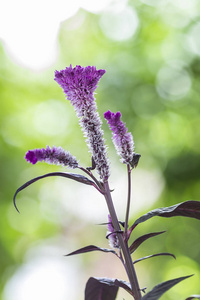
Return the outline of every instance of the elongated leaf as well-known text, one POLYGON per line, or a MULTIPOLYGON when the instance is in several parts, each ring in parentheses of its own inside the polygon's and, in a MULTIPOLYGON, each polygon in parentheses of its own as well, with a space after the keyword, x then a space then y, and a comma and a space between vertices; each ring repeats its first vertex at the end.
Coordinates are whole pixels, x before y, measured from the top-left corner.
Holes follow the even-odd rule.
POLYGON ((129 248, 129 250, 131 254, 145 241, 150 238, 161 234, 167 231, 162 231, 160 232, 155 232, 147 234, 144 235, 138 238, 133 242, 129 248))
POLYGON ((183 280, 188 278, 194 275, 189 275, 191 276, 180 277, 172 280, 166 281, 156 286, 148 293, 143 297, 142 296, 142 300, 156 300, 160 298, 161 296, 175 285, 182 281, 183 280))
POLYGON ((193 218, 200 220, 200 201, 189 200, 189 201, 184 202, 168 207, 161 208, 157 209, 155 209, 142 216, 136 220, 129 230, 130 230, 140 223, 141 223, 155 216, 166 217, 183 216, 193 218))
POLYGON ((200 299, 200 295, 193 295, 189 297, 185 300, 199 299, 200 299))
POLYGON ((19 211, 16 205, 16 197, 18 193, 30 185, 39 180, 47 177, 58 176, 59 176, 71 179, 79 182, 84 184, 96 186, 94 182, 90 180, 86 177, 82 175, 70 173, 58 172, 52 172, 41 176, 36 177, 31 180, 27 182, 17 189, 13 198, 13 202, 16 209, 19 213, 19 211))
POLYGON ((109 252, 114 254, 117 255, 117 254, 114 250, 102 248, 92 245, 91 245, 84 247, 70 253, 64 256, 71 256, 73 255, 85 253, 95 251, 100 251, 109 253, 109 252))
POLYGON ((175 259, 176 259, 175 255, 172 254, 167 252, 161 252, 163 253, 159 253, 143 257, 134 261, 133 260, 133 264, 134 264, 147 259, 150 258, 158 256, 170 256, 174 258, 175 259))
POLYGON ((118 285, 117 287, 114 283, 115 280, 107 278, 98 278, 90 277, 86 285, 85 290, 85 300, 115 300, 117 295, 118 289, 118 285))

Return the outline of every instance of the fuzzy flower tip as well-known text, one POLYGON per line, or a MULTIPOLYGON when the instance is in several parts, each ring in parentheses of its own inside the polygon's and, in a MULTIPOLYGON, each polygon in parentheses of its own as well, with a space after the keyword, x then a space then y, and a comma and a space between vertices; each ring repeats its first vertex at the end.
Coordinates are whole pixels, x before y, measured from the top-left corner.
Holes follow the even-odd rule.
POLYGON ((78 65, 73 69, 71 65, 63 70, 59 71, 55 71, 55 80, 62 88, 67 97, 70 101, 74 107, 79 117, 83 115, 85 110, 85 106, 92 106, 96 108, 96 105, 94 99, 93 94, 97 87, 98 82, 105 72, 103 69, 97 70, 95 66, 82 67, 78 65))
POLYGON ((115 230, 113 226, 111 217, 112 216, 108 215, 108 221, 107 230, 108 228, 107 236, 109 240, 109 243, 112 248, 119 248, 119 242, 116 232, 115 234, 115 230))
POLYGON ((128 164, 132 164, 133 158, 135 154, 134 151, 134 144, 132 135, 129 131, 128 133, 125 125, 126 124, 121 121, 121 114, 120 112, 114 113, 108 110, 108 111, 104 113, 104 117, 107 121, 112 132, 113 136, 113 142, 118 154, 121 158, 122 163, 128 164))
POLYGON ((65 166, 71 168, 76 168, 78 167, 78 163, 75 157, 71 155, 71 154, 60 147, 55 147, 54 145, 51 149, 51 147, 47 146, 46 149, 42 148, 43 149, 38 149, 30 150, 26 153, 25 158, 29 163, 35 164, 39 161, 41 162, 45 162, 49 164, 60 165, 65 166))
POLYGON ((77 115, 79 119, 79 123, 86 138, 86 141, 95 163, 96 169, 102 180, 105 181, 109 178, 109 163, 107 157, 107 150, 104 141, 103 136, 103 132, 101 128, 102 124, 100 117, 98 113, 94 95, 94 92, 97 87, 98 82, 105 72, 105 70, 97 70, 96 67, 92 66, 83 67, 79 66, 74 67, 73 69, 71 65, 63 70, 55 72, 55 80, 62 88, 67 98, 71 103, 75 109, 77 115))

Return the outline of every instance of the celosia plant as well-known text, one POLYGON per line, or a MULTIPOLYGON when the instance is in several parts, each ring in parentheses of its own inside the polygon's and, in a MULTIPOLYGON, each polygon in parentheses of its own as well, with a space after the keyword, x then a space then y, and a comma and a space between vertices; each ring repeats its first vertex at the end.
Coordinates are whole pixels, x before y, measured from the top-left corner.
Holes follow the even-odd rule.
MULTIPOLYGON (((169 218, 169 217, 182 216, 199 219, 200 220, 200 201, 188 201, 171 206, 153 210, 138 218, 131 226, 129 223, 129 215, 131 196, 131 172, 137 165, 141 156, 134 152, 134 144, 132 135, 121 120, 121 113, 105 112, 104 117, 107 121, 113 136, 113 142, 122 163, 126 165, 127 170, 128 194, 126 205, 126 214, 123 222, 119 221, 115 210, 109 185, 110 165, 107 155, 107 148, 103 137, 102 122, 98 113, 94 95, 98 82, 105 72, 105 70, 98 70, 94 67, 89 66, 85 67, 77 66, 73 68, 71 66, 61 71, 55 71, 55 80, 62 88, 67 98, 74 107, 81 127, 91 154, 92 167, 83 167, 74 156, 60 147, 52 147, 47 146, 46 148, 30 150, 26 153, 25 157, 28 162, 34 164, 42 161, 51 164, 61 165, 65 167, 74 169, 77 168, 84 172, 85 176, 79 174, 63 172, 52 172, 35 178, 22 185, 16 192, 14 196, 14 204, 17 210, 16 201, 16 195, 22 190, 34 182, 45 177, 54 176, 62 176, 94 187, 105 199, 108 208, 107 237, 111 248, 106 249, 91 245, 87 246, 68 254, 68 256, 78 254, 94 251, 101 251, 114 254, 121 262, 127 274, 128 282, 120 279, 101 278, 93 277, 89 278, 85 290, 85 300, 115 300, 119 288, 125 289, 135 300, 157 300, 166 292, 175 285, 181 281, 191 276, 190 274, 183 277, 173 279, 159 284, 149 291, 140 287, 135 269, 135 264, 145 259, 150 258, 155 256, 166 255, 174 257, 172 253, 159 253, 133 260, 132 255, 142 243, 148 239, 163 233, 164 232, 153 232, 143 235, 136 239, 130 244, 129 239, 135 227, 153 217, 157 216, 169 218)), ((192 295, 185 300, 196 299, 200 299, 200 295, 192 295)))

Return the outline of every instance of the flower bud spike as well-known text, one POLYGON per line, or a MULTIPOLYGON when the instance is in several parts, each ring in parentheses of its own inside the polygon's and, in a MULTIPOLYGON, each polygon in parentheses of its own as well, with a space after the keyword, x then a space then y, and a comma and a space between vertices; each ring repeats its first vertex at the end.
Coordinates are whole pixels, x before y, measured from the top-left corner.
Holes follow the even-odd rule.
POLYGON ((39 161, 41 162, 45 162, 49 164, 60 165, 68 167, 73 169, 78 167, 78 163, 75 157, 71 155, 71 153, 67 151, 66 151, 61 147, 57 147, 53 146, 52 148, 48 146, 46 148, 30 150, 26 153, 25 158, 29 163, 35 164, 39 161))
POLYGON ((94 95, 94 91, 96 90, 98 82, 105 72, 105 70, 98 70, 93 66, 82 67, 78 65, 73 69, 71 65, 63 70, 55 72, 55 80, 62 88, 67 98, 73 106, 79 119, 79 123, 86 138, 87 145, 96 165, 96 169, 101 178, 104 182, 108 180, 109 175, 109 163, 107 157, 107 149, 104 142, 103 136, 103 132, 101 128, 102 123, 98 113, 94 95))
POLYGON ((127 129, 124 123, 120 120, 121 116, 121 112, 113 113, 108 110, 108 111, 104 113, 104 117, 107 121, 112 132, 113 138, 113 142, 118 154, 121 158, 121 162, 128 165, 129 163, 132 167, 134 154, 134 143, 132 135, 130 132, 127 132, 127 129))

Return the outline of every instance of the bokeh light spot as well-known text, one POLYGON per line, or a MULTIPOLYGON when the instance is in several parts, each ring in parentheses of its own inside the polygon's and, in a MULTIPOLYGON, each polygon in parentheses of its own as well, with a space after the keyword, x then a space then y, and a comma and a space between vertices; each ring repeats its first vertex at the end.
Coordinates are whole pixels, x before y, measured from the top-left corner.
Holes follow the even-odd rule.
POLYGON ((128 7, 125 7, 121 10, 108 10, 104 13, 102 15, 100 19, 100 25, 103 32, 105 36, 106 36, 110 39, 116 41, 123 41, 131 38, 136 32, 138 28, 139 24, 139 20, 137 15, 134 9, 130 7, 126 6, 128 7))
POLYGON ((191 28, 186 38, 186 45, 188 49, 192 52, 197 55, 200 55, 200 22, 198 22, 191 28))
POLYGON ((187 71, 183 69, 180 65, 173 63, 174 64, 167 65, 162 67, 159 71, 157 75, 157 90, 160 96, 165 99, 172 100, 177 100, 182 98, 189 92, 191 85, 191 80, 190 76, 187 71))
POLYGON ((34 117, 33 122, 34 120, 35 129, 39 132, 46 135, 56 135, 63 134, 67 132, 67 126, 69 129, 70 116, 67 110, 66 104, 62 103, 57 100, 49 100, 47 101, 42 103, 37 106, 34 113, 34 117))

